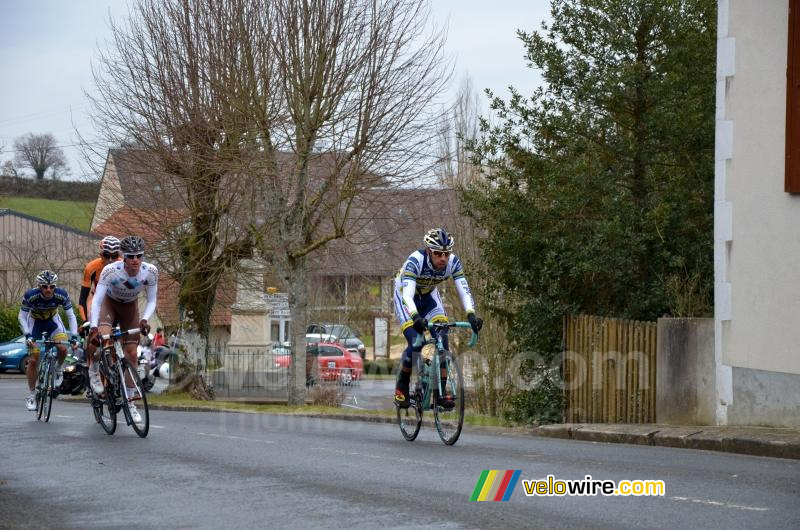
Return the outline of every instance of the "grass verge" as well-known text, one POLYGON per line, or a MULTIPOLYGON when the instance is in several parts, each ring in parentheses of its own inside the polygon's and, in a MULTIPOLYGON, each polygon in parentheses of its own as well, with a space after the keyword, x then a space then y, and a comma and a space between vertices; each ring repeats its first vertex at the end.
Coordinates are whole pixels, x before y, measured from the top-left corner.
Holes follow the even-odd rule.
MULTIPOLYGON (((345 407, 332 407, 316 405, 292 406, 276 403, 259 403, 217 400, 213 401, 199 401, 192 398, 186 393, 168 393, 170 394, 148 395, 148 402, 154 406, 179 407, 237 412, 308 415, 365 416, 386 417, 395 418, 395 409, 371 410, 353 409, 345 407)), ((466 413, 464 421, 465 425, 485 427, 507 428, 512 427, 510 423, 500 418, 480 414, 466 413)), ((425 416, 432 420, 433 415, 428 412, 425 416)))

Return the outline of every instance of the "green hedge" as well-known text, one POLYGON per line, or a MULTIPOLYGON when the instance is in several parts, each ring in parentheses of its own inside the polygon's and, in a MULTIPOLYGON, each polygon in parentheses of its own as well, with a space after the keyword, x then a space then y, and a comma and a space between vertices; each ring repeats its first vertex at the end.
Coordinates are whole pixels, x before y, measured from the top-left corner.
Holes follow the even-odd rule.
MULTIPOLYGON (((22 334, 18 320, 19 304, 11 305, 0 303, 0 342, 6 342, 22 334)), ((62 319, 68 332, 68 323, 65 315, 62 310, 62 319)), ((73 309, 79 324, 80 319, 76 304, 73 309)))
POLYGON ((20 335, 21 332, 18 320, 19 306, 17 305, 12 305, 0 304, 0 342, 6 342, 20 335))

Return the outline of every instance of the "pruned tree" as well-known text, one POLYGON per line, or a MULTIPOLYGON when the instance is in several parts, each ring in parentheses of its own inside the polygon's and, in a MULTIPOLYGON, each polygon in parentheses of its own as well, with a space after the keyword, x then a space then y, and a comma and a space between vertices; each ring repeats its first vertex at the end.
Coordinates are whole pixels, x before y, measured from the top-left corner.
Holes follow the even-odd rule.
MULTIPOLYGON (((373 191, 406 183, 428 172, 436 121, 432 105, 448 81, 449 71, 442 53, 443 33, 428 27, 428 0, 341 0, 304 2, 281 0, 261 2, 261 16, 253 20, 253 61, 239 61, 239 77, 249 82, 241 92, 249 94, 248 113, 254 120, 258 148, 252 158, 259 184, 258 204, 263 208, 265 222, 259 241, 288 293, 293 322, 292 344, 302 345, 308 314, 309 259, 312 253, 334 240, 357 231, 372 218, 366 202, 377 196, 373 191)), ((302 404, 306 395, 303 370, 291 370, 289 403, 302 404)), ((292 367, 305 366, 305 348, 294 347, 292 367)))
MULTIPOLYGON (((241 42, 248 38, 233 28, 251 15, 252 3, 234 0, 218 2, 209 0, 171 1, 142 0, 133 4, 126 23, 111 22, 113 43, 101 52, 99 68, 94 73, 97 96, 90 96, 95 124, 110 145, 126 146, 136 170, 140 196, 133 199, 139 206, 139 223, 149 244, 159 250, 153 255, 159 267, 179 284, 179 306, 209 347, 210 318, 220 280, 233 271, 239 259, 250 256, 253 240, 248 222, 254 215, 240 213, 253 208, 245 175, 249 123, 235 103, 240 85, 229 78, 241 42)), ((197 387, 205 383, 198 379, 197 387)))
POLYGON ((17 168, 31 168, 35 173, 36 180, 43 180, 48 172, 52 178, 59 178, 68 168, 63 150, 59 147, 56 139, 51 133, 39 134, 29 133, 14 140, 15 161, 17 168))
POLYGON ((161 223, 156 235, 162 255, 159 263, 181 284, 180 301, 203 334, 207 333, 208 320, 219 278, 234 267, 238 259, 250 254, 250 240, 246 226, 239 225, 233 217, 240 210, 246 178, 239 178, 246 132, 230 103, 235 85, 225 82, 234 47, 243 36, 226 31, 226 24, 242 13, 243 2, 169 1, 142 0, 133 5, 127 24, 112 23, 113 44, 101 53, 99 69, 94 73, 98 96, 90 96, 94 109, 93 119, 110 144, 128 146, 139 176, 137 187, 149 203, 141 217, 144 225, 151 226, 161 223))

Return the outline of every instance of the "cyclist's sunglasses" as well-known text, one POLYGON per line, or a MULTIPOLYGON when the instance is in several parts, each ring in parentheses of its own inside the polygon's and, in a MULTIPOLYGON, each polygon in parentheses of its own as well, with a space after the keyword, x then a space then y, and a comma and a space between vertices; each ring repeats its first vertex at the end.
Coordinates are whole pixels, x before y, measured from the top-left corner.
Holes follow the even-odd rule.
POLYGON ((105 259, 116 259, 119 257, 119 253, 117 252, 110 253, 108 252, 103 252, 102 255, 105 259))
POLYGON ((143 253, 139 253, 137 254, 125 254, 124 257, 126 259, 140 259, 143 257, 143 253))
POLYGON ((51 290, 56 288, 56 285, 54 284, 41 284, 38 286, 42 289, 47 289, 51 290))
POLYGON ((451 254, 450 253, 449 251, 442 251, 432 250, 433 255, 437 257, 447 257, 451 254))

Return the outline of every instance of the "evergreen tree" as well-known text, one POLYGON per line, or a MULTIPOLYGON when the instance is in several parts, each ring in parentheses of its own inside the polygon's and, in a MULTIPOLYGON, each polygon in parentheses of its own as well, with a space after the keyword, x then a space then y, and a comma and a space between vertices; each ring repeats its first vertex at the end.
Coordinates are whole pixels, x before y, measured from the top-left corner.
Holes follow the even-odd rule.
MULTIPOLYGON (((465 192, 467 208, 489 235, 481 248, 504 294, 502 307, 495 308, 507 319, 513 340, 523 349, 547 361, 561 350, 562 321, 565 313, 582 312, 651 321, 665 313, 681 316, 710 316, 713 296, 713 173, 716 19, 715 0, 552 0, 552 24, 542 24, 542 32, 517 32, 526 48, 528 65, 542 71, 544 85, 527 98, 514 88, 508 101, 492 96, 491 107, 499 119, 496 126, 482 120, 483 140, 472 144, 476 162, 483 166, 488 177, 465 192)), ((522 395, 520 403, 537 402, 522 395)))

